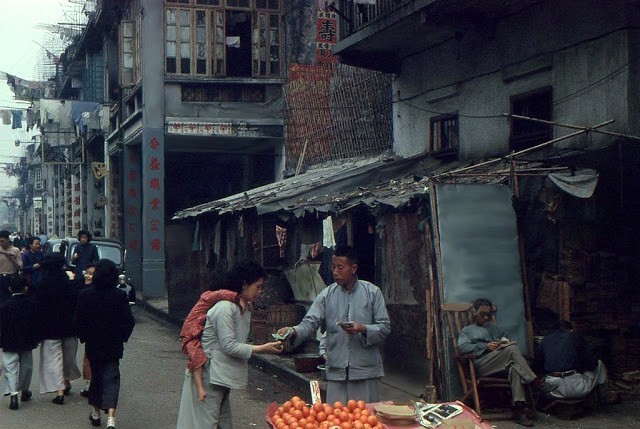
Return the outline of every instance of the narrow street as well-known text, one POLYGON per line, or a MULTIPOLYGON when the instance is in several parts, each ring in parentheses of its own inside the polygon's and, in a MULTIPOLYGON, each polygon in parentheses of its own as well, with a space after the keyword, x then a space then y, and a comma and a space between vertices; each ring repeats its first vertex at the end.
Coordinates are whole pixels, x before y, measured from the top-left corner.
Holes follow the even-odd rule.
MULTIPOLYGON (((122 383, 117 418, 117 429, 138 429, 147 428, 168 429, 175 428, 178 412, 185 365, 185 358, 180 351, 179 334, 178 328, 154 317, 140 307, 135 307, 136 326, 130 341, 125 346, 125 355, 121 365, 122 383)), ((19 411, 8 410, 8 399, 4 397, 0 409, 0 429, 26 429, 35 428, 62 429, 91 428, 88 418, 90 410, 85 398, 78 395, 84 381, 73 381, 71 394, 65 398, 65 405, 59 406, 51 403, 54 394, 38 395, 38 380, 39 348, 34 353, 34 375, 32 383, 33 399, 29 402, 20 404, 19 411)), ((272 376, 251 366, 250 373, 250 387, 245 391, 233 391, 232 396, 232 409, 235 428, 265 428, 264 413, 269 403, 273 401, 282 402, 294 395, 291 387, 272 376)), ((78 362, 81 363, 82 347, 78 353, 78 362)), ((103 418, 103 427, 107 421, 103 418)))

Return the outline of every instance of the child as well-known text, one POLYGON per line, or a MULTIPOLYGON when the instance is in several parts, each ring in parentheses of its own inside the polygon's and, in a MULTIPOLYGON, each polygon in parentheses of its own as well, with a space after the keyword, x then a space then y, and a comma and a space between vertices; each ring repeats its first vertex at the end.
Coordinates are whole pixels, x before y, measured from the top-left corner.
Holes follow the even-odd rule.
POLYGON ((29 389, 31 383, 33 367, 32 351, 37 345, 37 334, 35 330, 37 314, 36 302, 27 294, 28 288, 27 279, 23 276, 16 276, 11 282, 9 288, 12 296, 0 306, 0 347, 4 350, 2 358, 5 370, 4 374, 5 382, 5 396, 10 395, 10 409, 15 410, 19 409, 18 398, 18 393, 21 392, 21 401, 25 402, 31 399, 32 393, 29 389))
MULTIPOLYGON (((87 386, 80 391, 80 395, 88 399, 89 394, 89 390, 91 379, 91 372, 89 360, 88 361, 86 350, 85 350, 83 358, 82 371, 82 375, 87 386)), ((90 264, 84 273, 84 281, 82 285, 79 285, 79 289, 84 289, 90 287, 92 283, 93 274, 95 270, 95 264, 90 264)))
POLYGON ((201 337, 205 324, 207 312, 218 302, 222 300, 236 302, 239 296, 236 292, 225 290, 210 291, 202 293, 199 300, 194 306, 185 320, 181 331, 182 349, 183 353, 189 356, 188 365, 188 370, 193 373, 198 393, 199 400, 203 401, 206 395, 204 387, 202 383, 202 366, 206 363, 207 359, 201 345, 201 337))

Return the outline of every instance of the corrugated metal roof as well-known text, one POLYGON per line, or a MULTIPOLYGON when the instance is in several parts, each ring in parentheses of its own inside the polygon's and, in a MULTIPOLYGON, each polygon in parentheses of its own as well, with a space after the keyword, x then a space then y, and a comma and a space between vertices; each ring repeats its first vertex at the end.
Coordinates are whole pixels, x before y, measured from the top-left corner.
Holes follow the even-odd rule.
MULTIPOLYGON (((347 162, 309 171, 302 174, 224 198, 179 211, 174 215, 173 219, 184 219, 205 214, 221 214, 255 208, 259 215, 281 211, 290 212, 297 216, 301 216, 306 212, 335 212, 362 204, 370 206, 385 205, 400 207, 419 195, 427 193, 427 182, 429 178, 471 164, 461 161, 446 162, 424 155, 407 158, 385 159, 371 159, 347 162)), ((455 177, 455 183, 498 183, 504 179, 504 173, 503 174, 469 177, 455 177)), ((503 170, 504 166, 484 168, 482 172, 503 170)), ((440 180, 452 181, 441 176, 440 180)))

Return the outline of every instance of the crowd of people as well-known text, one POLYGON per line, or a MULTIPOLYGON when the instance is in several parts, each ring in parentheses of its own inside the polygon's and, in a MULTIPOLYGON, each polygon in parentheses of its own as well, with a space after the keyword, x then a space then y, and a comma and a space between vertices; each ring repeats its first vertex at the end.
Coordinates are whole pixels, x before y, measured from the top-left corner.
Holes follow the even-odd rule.
MULTIPOLYGON (((323 330, 320 351, 326 362, 327 402, 362 400, 368 403, 379 401, 378 382, 384 375, 380 347, 392 330, 382 291, 375 285, 358 278, 358 255, 353 247, 337 245, 332 256, 333 283, 319 292, 300 324, 280 328, 270 343, 252 344, 248 342, 253 302, 262 290, 266 275, 260 264, 249 261, 240 262, 229 271, 223 281, 213 283, 191 310, 181 329, 182 350, 188 356, 177 424, 178 429, 232 427, 229 391, 248 387, 248 360, 254 354, 280 354, 286 344, 293 349, 323 330)), ((30 400, 34 348, 40 347, 39 390, 41 394, 53 394, 52 403, 62 406, 71 387, 70 381, 83 377, 87 384, 81 393, 93 408, 88 418, 93 426, 101 426, 101 412, 107 412, 107 429, 114 429, 120 384, 119 360, 135 324, 126 293, 117 288, 118 270, 112 261, 98 258, 87 231, 79 233, 80 245, 73 256, 82 271, 65 272, 65 257, 57 252, 42 257, 37 236, 28 238, 29 249, 22 253, 10 242, 8 231, 0 231, 0 341, 6 395, 11 410, 19 410, 19 403, 30 400), (76 360, 78 340, 86 344, 81 372, 76 360)), ((462 329, 458 340, 459 352, 472 356, 479 377, 505 372, 510 382, 516 421, 523 426, 533 426, 524 386, 529 386, 550 398, 564 399, 583 398, 595 389, 601 394, 607 378, 605 369, 568 322, 559 321, 556 331, 546 336, 531 367, 516 343, 506 342, 507 334, 495 323, 495 307, 489 299, 479 297, 472 305, 473 322, 462 329)))
POLYGON ((65 256, 57 252, 46 255, 41 254, 39 237, 28 237, 28 249, 23 252, 9 241, 9 231, 1 230, 0 235, 0 350, 4 385, 4 395, 9 398, 9 410, 19 410, 21 402, 32 400, 33 351, 39 347, 39 394, 53 394, 52 404, 63 405, 71 389, 71 381, 83 377, 87 383, 87 388, 81 391, 81 395, 87 397, 92 409, 88 419, 93 426, 101 426, 101 411, 107 412, 107 429, 114 429, 120 383, 119 362, 123 355, 123 343, 129 339, 135 323, 127 294, 118 287, 119 272, 114 262, 108 259, 98 259, 98 254, 87 245, 91 235, 82 230, 78 240, 85 245, 86 257, 74 256, 77 274, 67 269, 65 256), (78 340, 86 345, 82 373, 77 363, 78 340), (80 272, 77 268, 81 261, 82 265, 80 272))

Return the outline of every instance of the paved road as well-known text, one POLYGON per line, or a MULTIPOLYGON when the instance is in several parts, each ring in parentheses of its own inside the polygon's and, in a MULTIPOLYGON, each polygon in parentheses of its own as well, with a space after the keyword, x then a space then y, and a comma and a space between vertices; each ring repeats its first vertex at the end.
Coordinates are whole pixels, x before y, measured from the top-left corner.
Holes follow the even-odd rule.
MULTIPOLYGON (((178 328, 156 318, 140 307, 135 307, 134 312, 137 323, 129 343, 125 345, 125 356, 121 363, 122 383, 117 417, 118 429, 164 429, 175 428, 179 405, 185 365, 185 359, 180 350, 178 328)), ((0 398, 0 429, 30 429, 34 428, 61 429, 91 428, 88 418, 91 408, 78 393, 83 386, 83 380, 72 381, 72 392, 62 407, 50 402, 54 394, 38 395, 38 377, 39 349, 34 351, 35 372, 32 384, 35 399, 22 405, 18 411, 8 410, 8 398, 0 398)), ((241 429, 257 428, 265 429, 264 412, 271 401, 283 402, 294 395, 293 389, 276 377, 252 367, 250 371, 250 387, 245 391, 233 391, 232 396, 232 409, 235 427, 241 429)), ((78 361, 81 362, 82 350, 78 354, 78 361)), ((103 418, 103 428, 107 421, 103 418)))

